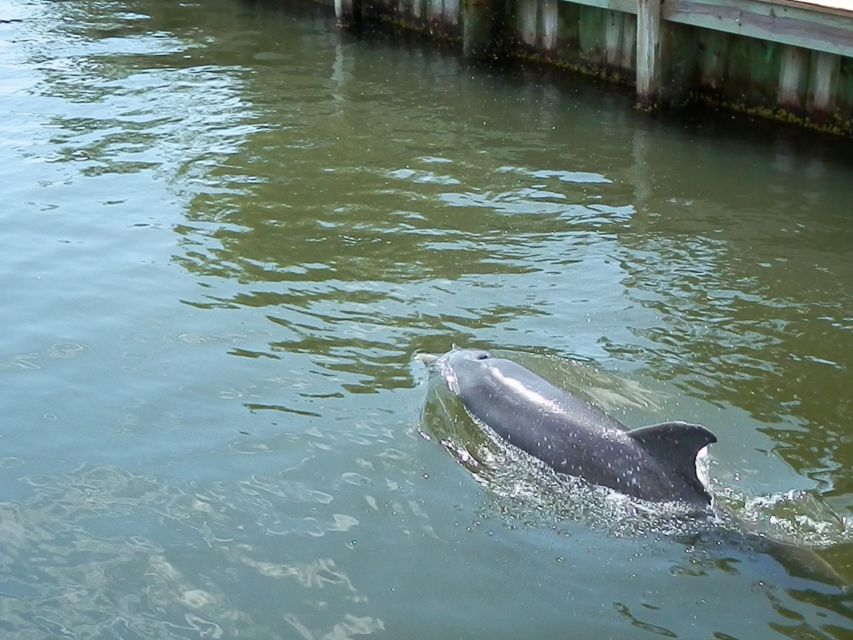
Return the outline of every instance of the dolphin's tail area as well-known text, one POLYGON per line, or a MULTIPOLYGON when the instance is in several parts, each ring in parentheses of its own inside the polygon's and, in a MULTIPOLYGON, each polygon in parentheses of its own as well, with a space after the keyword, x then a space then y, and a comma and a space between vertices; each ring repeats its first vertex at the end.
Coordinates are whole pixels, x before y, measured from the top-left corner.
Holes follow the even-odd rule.
POLYGON ((697 476, 696 463, 697 454, 705 447, 718 441, 716 436, 703 426, 684 422, 668 422, 639 428, 629 431, 629 435, 641 445, 646 451, 681 477, 693 488, 707 498, 707 490, 697 476))

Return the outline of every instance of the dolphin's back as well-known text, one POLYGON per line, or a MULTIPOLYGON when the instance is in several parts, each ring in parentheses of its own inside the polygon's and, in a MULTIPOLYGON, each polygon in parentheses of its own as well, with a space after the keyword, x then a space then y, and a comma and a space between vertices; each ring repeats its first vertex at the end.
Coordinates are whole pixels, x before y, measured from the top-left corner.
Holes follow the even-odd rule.
POLYGON ((451 385, 470 414, 508 442, 541 460, 559 472, 579 477, 642 499, 663 501, 679 500, 704 506, 710 503, 710 498, 696 475, 695 461, 698 450, 717 439, 703 427, 684 423, 667 423, 628 432, 625 426, 588 401, 557 387, 524 367, 512 361, 481 356, 454 358, 448 361, 454 379, 451 385))

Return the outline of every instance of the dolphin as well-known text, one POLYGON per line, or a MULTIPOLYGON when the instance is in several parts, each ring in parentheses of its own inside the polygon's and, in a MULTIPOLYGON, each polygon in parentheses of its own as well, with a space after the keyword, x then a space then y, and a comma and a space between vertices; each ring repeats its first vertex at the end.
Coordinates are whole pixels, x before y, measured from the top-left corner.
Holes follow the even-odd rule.
POLYGON ((703 426, 682 422, 667 422, 631 430, 590 402, 554 385, 519 364, 509 360, 493 357, 485 350, 455 349, 441 356, 420 354, 415 358, 439 374, 451 392, 460 398, 465 409, 477 422, 489 428, 506 441, 547 464, 559 473, 568 474, 642 500, 665 502, 681 502, 700 509, 708 508, 712 499, 697 475, 696 458, 700 451, 718 439, 703 426))

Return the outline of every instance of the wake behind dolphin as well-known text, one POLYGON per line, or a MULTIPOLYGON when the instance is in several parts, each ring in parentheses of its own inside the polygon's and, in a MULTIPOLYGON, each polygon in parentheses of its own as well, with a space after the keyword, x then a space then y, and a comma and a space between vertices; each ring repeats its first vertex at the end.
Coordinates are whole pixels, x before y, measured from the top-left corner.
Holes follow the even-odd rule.
POLYGON ((652 501, 678 501, 705 509, 712 500, 696 473, 696 456, 703 448, 716 441, 716 437, 703 426, 679 422, 669 422, 631 430, 589 402, 555 386, 526 368, 509 360, 492 357, 488 352, 476 350, 454 350, 440 357, 424 355, 417 357, 439 375, 452 393, 460 398, 467 412, 478 422, 486 426, 512 445, 541 460, 556 471, 607 487, 636 498, 652 501))
MULTIPOLYGON (((723 549, 725 553, 766 554, 780 563, 792 577, 807 577, 839 588, 844 599, 850 596, 850 582, 812 547, 766 531, 755 531, 751 524, 724 502, 709 508, 711 499, 696 470, 696 455, 717 438, 704 427, 676 421, 632 430, 586 400, 556 386, 517 363, 476 350, 454 350, 442 356, 421 354, 415 357, 459 400, 479 433, 496 435, 513 449, 538 458, 564 478, 577 478, 644 500, 673 503, 677 510, 642 511, 648 518, 637 519, 633 504, 628 512, 612 511, 611 507, 625 503, 605 500, 593 505, 607 519, 607 527, 615 524, 620 532, 626 531, 623 516, 630 517, 630 531, 678 534, 702 554, 714 555, 723 549), (676 503, 685 503, 698 515, 711 516, 685 519, 676 503)), ((479 465, 490 458, 448 446, 453 440, 441 440, 474 474, 483 477, 479 465)), ((513 496, 518 487, 514 470, 507 468, 513 479, 513 496)), ((821 546, 838 544, 827 540, 821 546)), ((510 457, 501 461, 508 462, 518 458, 510 457)))

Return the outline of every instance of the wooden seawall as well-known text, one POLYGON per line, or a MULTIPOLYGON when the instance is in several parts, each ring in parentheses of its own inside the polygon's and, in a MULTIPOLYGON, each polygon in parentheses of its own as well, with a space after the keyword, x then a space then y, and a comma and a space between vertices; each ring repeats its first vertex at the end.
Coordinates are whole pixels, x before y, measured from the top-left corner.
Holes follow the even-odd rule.
POLYGON ((530 58, 636 86, 637 103, 648 108, 703 102, 814 127, 853 138, 853 0, 333 0, 340 24, 354 26, 383 23, 421 31, 456 43, 468 58, 512 56, 530 58))

